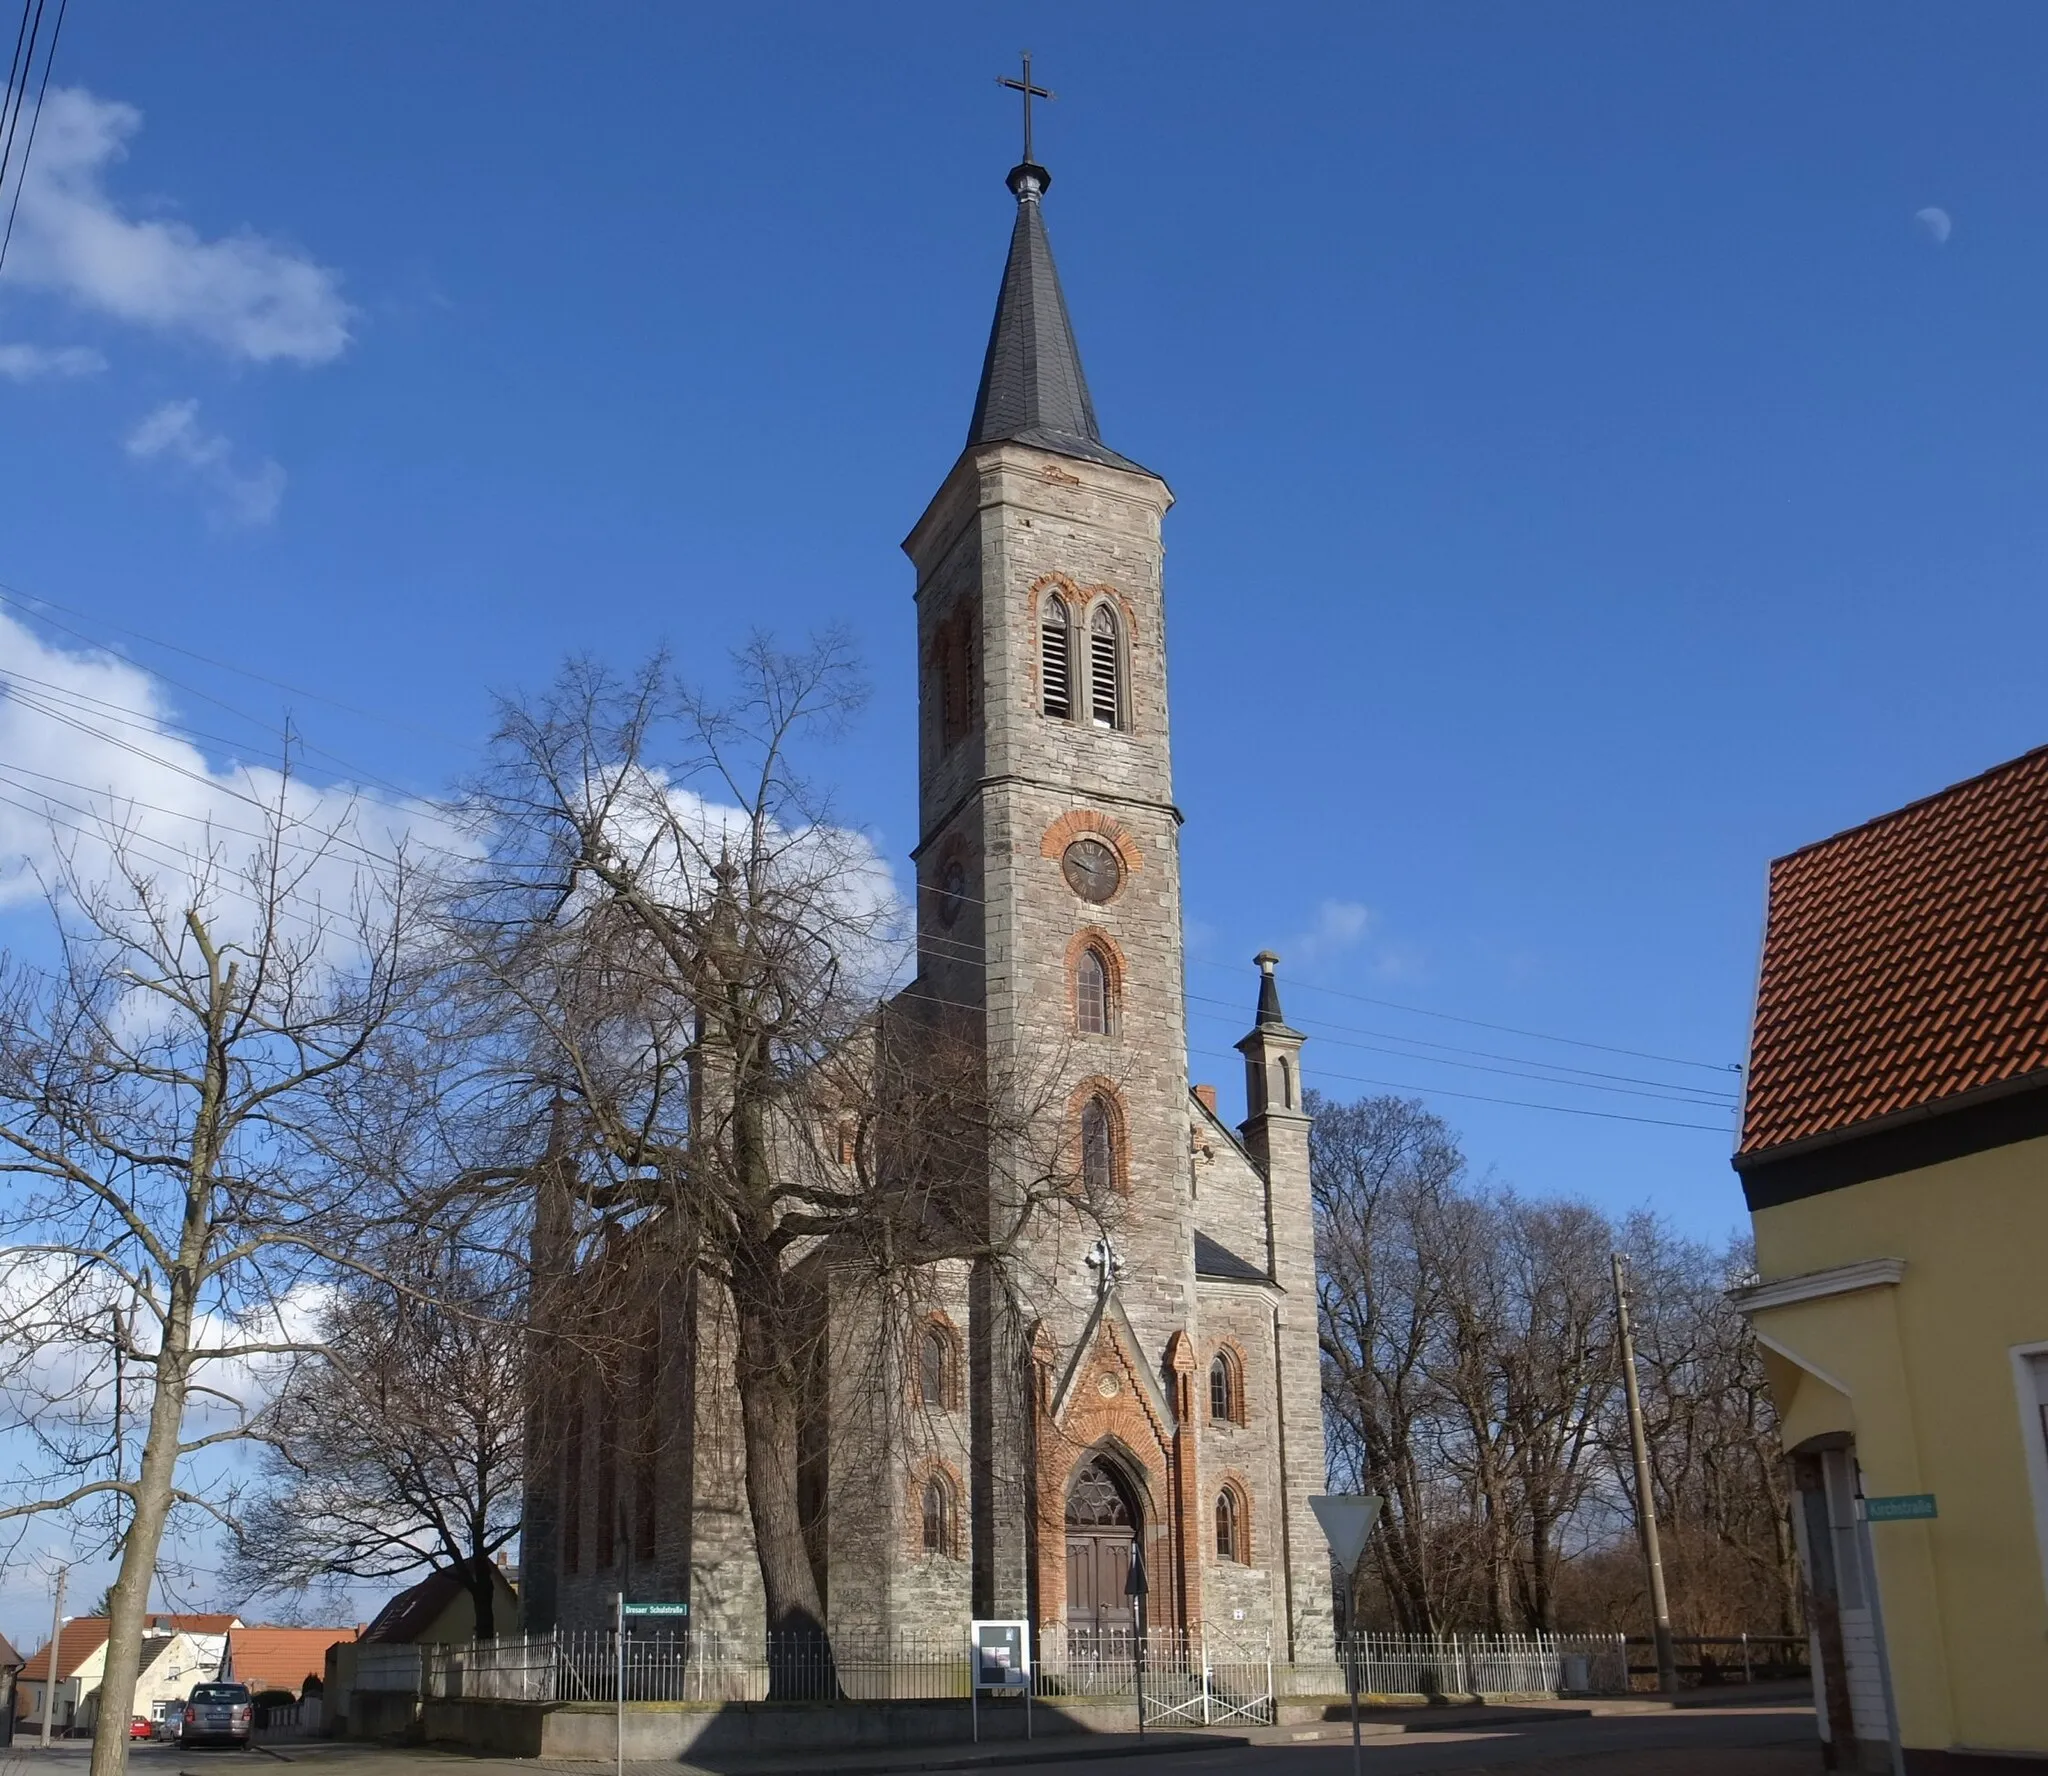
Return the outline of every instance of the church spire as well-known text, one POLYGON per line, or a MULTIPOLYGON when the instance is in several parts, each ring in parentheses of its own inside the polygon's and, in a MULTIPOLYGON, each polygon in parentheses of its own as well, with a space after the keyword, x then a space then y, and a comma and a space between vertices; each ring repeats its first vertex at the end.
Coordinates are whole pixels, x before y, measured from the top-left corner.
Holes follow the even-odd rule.
POLYGON ((969 447, 1008 440, 1117 467, 1139 467, 1103 445, 1041 212, 1041 199, 1052 177, 1031 155, 1030 98, 1053 96, 1031 84, 1028 57, 1023 80, 1001 82, 1025 96, 1026 156, 1006 177, 1019 205, 968 437, 969 447))

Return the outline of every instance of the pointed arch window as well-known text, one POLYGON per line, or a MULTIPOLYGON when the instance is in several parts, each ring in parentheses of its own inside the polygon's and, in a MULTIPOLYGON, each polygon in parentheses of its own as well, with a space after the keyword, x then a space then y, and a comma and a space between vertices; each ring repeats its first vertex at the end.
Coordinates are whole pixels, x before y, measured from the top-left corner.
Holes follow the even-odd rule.
POLYGON ((1082 1034, 1108 1035, 1111 1028, 1111 992, 1109 967, 1101 951, 1091 944, 1081 951, 1076 972, 1076 1025, 1082 1034))
POLYGON ((954 1550, 955 1501, 950 1483, 945 1474, 934 1472, 927 1477, 921 1490, 921 1543, 925 1553, 950 1556, 954 1550))
POLYGON ((1295 1107, 1295 1098, 1293 1064, 1289 1057, 1283 1055, 1278 1058, 1278 1067, 1281 1107, 1291 1109, 1295 1107))
POLYGON ((1098 1094, 1090 1097, 1082 1108, 1080 1123, 1082 1185, 1091 1198, 1107 1195, 1114 1187, 1116 1176, 1116 1137, 1114 1117, 1106 1098, 1098 1094))
POLYGON ((1041 655, 1042 711, 1046 716, 1070 720, 1074 713, 1071 620, 1066 602, 1055 593, 1045 599, 1041 614, 1041 655))
POLYGON ((948 1410, 955 1405, 955 1381, 958 1371, 956 1347, 950 1330, 936 1319, 927 1323, 918 1340, 917 1363, 918 1400, 921 1405, 931 1409, 948 1410))
POLYGON ((1118 620, 1110 604, 1106 600, 1096 605, 1089 622, 1089 649, 1090 653, 1089 692, 1090 714, 1094 727, 1114 730, 1123 727, 1122 642, 1118 620))
POLYGON ((1237 1352, 1226 1345, 1215 1353, 1209 1373, 1209 1416, 1212 1423, 1244 1424, 1246 1420, 1243 1368, 1237 1352))
POLYGON ((1243 1504, 1235 1486, 1225 1486, 1217 1498, 1215 1508, 1215 1542, 1216 1556, 1219 1560, 1243 1564, 1248 1562, 1249 1552, 1243 1504))

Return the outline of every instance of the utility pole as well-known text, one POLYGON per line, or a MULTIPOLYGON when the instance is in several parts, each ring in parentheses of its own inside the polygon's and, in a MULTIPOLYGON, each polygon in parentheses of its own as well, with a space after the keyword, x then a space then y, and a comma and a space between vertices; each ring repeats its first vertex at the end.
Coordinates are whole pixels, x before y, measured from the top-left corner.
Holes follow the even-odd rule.
POLYGON ((1629 1315, 1624 1256, 1615 1251, 1611 1258, 1618 1331, 1636 1480, 1638 1527, 1648 1573, 1659 1690, 1664 1695, 1675 1695, 1678 1687, 1673 1639, 1662 1564, 1649 1458, 1629 1315))
POLYGON ((48 1647, 42 1705, 41 1746, 47 1753, 51 1744, 53 1719, 57 1689, 63 1608, 69 1567, 67 1563, 58 1566, 54 1598, 51 1636, 48 1647))

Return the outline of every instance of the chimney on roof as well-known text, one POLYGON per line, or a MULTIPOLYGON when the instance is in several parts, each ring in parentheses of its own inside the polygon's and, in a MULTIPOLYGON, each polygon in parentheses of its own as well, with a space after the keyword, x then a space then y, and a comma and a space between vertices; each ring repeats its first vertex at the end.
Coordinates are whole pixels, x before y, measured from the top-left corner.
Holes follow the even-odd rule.
POLYGON ((1196 1084, 1193 1089, 1195 1095, 1212 1115, 1217 1114, 1218 1109, 1217 1088, 1212 1084, 1196 1084))

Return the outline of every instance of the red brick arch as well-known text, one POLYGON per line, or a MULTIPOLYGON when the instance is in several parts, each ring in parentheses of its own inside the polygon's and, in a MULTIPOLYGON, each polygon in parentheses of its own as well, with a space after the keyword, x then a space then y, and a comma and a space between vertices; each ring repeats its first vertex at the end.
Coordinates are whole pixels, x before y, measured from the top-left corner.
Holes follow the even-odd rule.
POLYGON ((1092 835, 1110 845, 1117 853, 1127 872, 1136 873, 1143 868, 1143 852, 1126 829, 1111 816, 1092 809, 1080 808, 1064 813, 1047 828, 1041 840, 1041 857, 1059 859, 1073 839, 1092 835))

